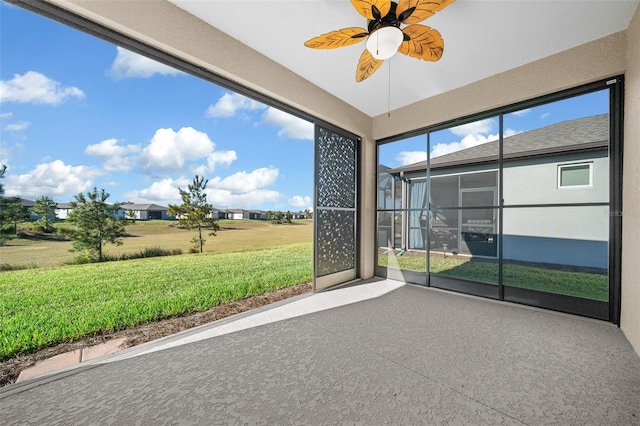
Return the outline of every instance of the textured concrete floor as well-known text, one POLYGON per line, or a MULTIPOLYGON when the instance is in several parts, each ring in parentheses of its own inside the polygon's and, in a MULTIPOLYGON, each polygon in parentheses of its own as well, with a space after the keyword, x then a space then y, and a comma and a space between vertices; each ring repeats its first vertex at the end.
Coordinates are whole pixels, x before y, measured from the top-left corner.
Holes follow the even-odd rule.
MULTIPOLYGON (((26 424, 422 424, 523 425, 556 424, 567 425, 640 425, 640 360, 617 327, 604 323, 413 286, 396 286, 394 291, 363 301, 271 322, 260 322, 251 327, 212 337, 205 335, 220 324, 190 333, 191 341, 167 346, 154 352, 134 351, 111 358, 110 362, 82 368, 23 386, 9 387, 0 392, 0 421, 3 425, 26 424)), ((320 296, 314 295, 288 305, 278 305, 281 310, 320 296)))

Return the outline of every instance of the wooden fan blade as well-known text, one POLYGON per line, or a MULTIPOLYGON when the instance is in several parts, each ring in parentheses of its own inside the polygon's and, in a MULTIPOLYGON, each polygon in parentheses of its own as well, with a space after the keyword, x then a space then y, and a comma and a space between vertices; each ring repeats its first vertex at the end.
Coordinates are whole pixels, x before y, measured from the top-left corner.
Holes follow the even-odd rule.
POLYGON ((437 12, 443 9, 455 0, 399 0, 396 10, 396 15, 401 22, 405 24, 416 24, 428 18, 437 12))
POLYGON ((355 8, 361 15, 370 20, 377 20, 385 16, 389 13, 391 6, 391 0, 351 0, 351 2, 355 8))
POLYGON ((360 82, 364 80, 373 74, 383 64, 384 60, 379 60, 374 58, 369 51, 365 49, 360 58, 358 64, 356 72, 356 81, 360 82))
POLYGON ((332 49, 356 44, 366 39, 368 33, 366 29, 355 27, 350 27, 333 31, 311 39, 305 42, 305 46, 318 49, 332 49))
POLYGON ((409 56, 427 61, 438 61, 442 56, 444 48, 444 41, 440 33, 436 30, 423 25, 415 24, 407 27, 402 30, 405 35, 409 37, 409 41, 403 41, 399 47, 398 52, 409 56))

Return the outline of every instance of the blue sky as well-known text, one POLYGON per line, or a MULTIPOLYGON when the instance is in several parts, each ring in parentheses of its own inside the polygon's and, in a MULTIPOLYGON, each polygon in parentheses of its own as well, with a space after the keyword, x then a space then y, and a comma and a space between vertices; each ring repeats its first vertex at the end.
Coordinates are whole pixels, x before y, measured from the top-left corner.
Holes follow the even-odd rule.
MULTIPOLYGON (((208 201, 216 207, 298 211, 313 207, 313 124, 172 69, 83 33, 2 2, 0 9, 0 162, 10 166, 5 180, 6 194, 31 199, 46 195, 58 202, 72 201, 74 195, 94 187, 103 188, 112 195, 110 200, 167 205, 179 202, 178 187, 185 188, 196 173, 209 179, 208 201)), ((607 112, 607 93, 603 92, 541 106, 505 116, 506 134, 514 134, 565 120, 607 112)), ((440 155, 489 141, 497 137, 497 119, 488 119, 432 134, 432 156, 440 155)), ((426 159, 426 138, 422 136, 383 146, 380 151, 382 163, 393 168, 426 159)))
POLYGON ((165 205, 179 201, 178 187, 184 188, 197 173, 209 179, 208 201, 218 208, 248 208, 298 211, 313 206, 313 124, 188 75, 181 73, 93 37, 2 2, 0 6, 1 45, 0 54, 0 161, 10 166, 5 180, 6 194, 32 199, 46 194, 59 202, 71 201, 75 194, 97 187, 106 189, 112 201, 150 202, 165 205))
MULTIPOLYGON (((607 89, 518 111, 505 115, 503 124, 505 136, 509 136, 547 126, 560 122, 600 114, 607 113, 609 108, 609 94, 607 89)), ((431 133, 431 156, 435 157, 468 148, 498 139, 499 135, 499 121, 497 117, 481 120, 451 128, 431 133)), ((381 146, 380 151, 380 162, 389 167, 394 168, 426 160, 427 141, 425 136, 418 136, 381 146)))

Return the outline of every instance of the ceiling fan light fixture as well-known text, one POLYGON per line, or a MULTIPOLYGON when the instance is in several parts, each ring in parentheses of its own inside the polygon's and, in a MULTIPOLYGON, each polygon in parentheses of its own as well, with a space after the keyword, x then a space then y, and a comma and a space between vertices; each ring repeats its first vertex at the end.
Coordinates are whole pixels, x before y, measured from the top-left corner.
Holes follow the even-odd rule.
POLYGON ((366 44, 367 49, 375 59, 384 60, 393 56, 397 51, 404 38, 402 31, 397 26, 384 26, 371 33, 367 39, 366 44))

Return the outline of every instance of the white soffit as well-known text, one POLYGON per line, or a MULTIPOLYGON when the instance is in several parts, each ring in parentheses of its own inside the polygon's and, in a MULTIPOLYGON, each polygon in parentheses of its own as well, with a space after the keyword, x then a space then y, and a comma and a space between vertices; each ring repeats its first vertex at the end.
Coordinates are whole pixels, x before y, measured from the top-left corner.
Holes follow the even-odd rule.
POLYGON ((355 81, 356 65, 366 43, 329 50, 318 50, 305 47, 304 42, 312 37, 337 29, 354 26, 366 28, 366 19, 359 15, 348 0, 170 0, 171 2, 372 117, 454 89, 525 64, 626 29, 638 5, 638 0, 458 0, 421 23, 439 30, 446 42, 442 59, 436 63, 422 61, 399 54, 386 61, 376 73, 360 84, 355 81))

